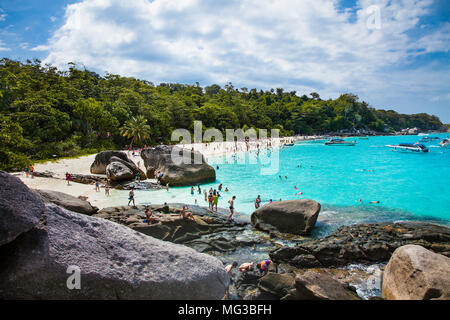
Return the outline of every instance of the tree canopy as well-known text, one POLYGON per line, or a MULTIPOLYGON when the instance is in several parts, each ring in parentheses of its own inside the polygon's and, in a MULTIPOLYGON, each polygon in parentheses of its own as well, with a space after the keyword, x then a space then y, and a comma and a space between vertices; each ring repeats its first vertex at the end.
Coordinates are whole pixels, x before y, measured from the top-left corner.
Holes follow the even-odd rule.
POLYGON ((201 120, 205 129, 213 127, 225 132, 227 128, 279 129, 282 136, 298 134, 329 133, 344 129, 368 129, 376 131, 397 130, 410 127, 418 127, 424 130, 438 130, 443 126, 439 118, 424 113, 412 115, 400 114, 392 110, 376 110, 353 94, 344 94, 336 99, 322 100, 317 92, 299 96, 295 91, 288 92, 280 88, 265 91, 254 88, 235 88, 231 82, 222 87, 216 84, 202 88, 197 84, 163 83, 156 85, 148 81, 108 74, 103 77, 86 69, 78 69, 72 62, 65 72, 50 65, 43 65, 39 60, 22 62, 3 58, 0 62, 0 169, 8 170, 19 169, 27 165, 30 161, 92 153, 105 149, 122 148, 131 142, 135 146, 139 146, 170 142, 172 129, 183 128, 193 131, 193 120, 201 120), (123 134, 125 128, 131 129, 130 124, 136 128, 138 118, 140 127, 145 126, 143 134, 123 134))

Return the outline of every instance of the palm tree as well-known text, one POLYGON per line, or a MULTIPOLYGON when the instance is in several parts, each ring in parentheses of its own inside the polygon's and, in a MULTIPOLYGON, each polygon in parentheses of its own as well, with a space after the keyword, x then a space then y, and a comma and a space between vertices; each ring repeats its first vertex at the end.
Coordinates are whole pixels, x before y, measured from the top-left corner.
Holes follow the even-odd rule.
POLYGON ((138 115, 125 122, 124 126, 120 129, 123 136, 131 139, 129 148, 131 149, 134 142, 138 143, 147 140, 150 136, 150 126, 146 124, 147 120, 142 115, 138 115))

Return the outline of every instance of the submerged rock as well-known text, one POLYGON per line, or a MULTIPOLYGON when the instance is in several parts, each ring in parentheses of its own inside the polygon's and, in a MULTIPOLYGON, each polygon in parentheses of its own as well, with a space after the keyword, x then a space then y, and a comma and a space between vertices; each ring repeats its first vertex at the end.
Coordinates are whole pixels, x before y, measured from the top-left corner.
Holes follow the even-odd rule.
POLYGON ((30 230, 39 222, 41 215, 44 210, 44 205, 37 195, 29 191, 28 187, 18 178, 11 175, 3 171, 0 171, 0 245, 3 245, 12 241, 21 234, 30 230))
POLYGON ((251 217, 252 224, 257 228, 266 231, 271 231, 276 230, 283 233, 288 233, 300 235, 306 235, 310 233, 316 222, 321 208, 320 204, 312 200, 303 199, 301 200, 293 200, 273 202, 266 204, 254 211, 251 217))
POLYGON ((283 247, 270 252, 271 259, 276 262, 289 264, 296 268, 333 267, 345 266, 352 263, 371 264, 379 262, 387 262, 396 248, 409 244, 416 244, 450 257, 450 229, 446 227, 428 223, 406 222, 400 223, 386 223, 362 224, 340 227, 333 233, 324 238, 305 241, 294 247, 283 247))
POLYGON ((450 258, 433 252, 417 245, 405 245, 395 250, 385 269, 383 276, 382 295, 383 299, 396 300, 427 300, 431 299, 450 300, 450 258))
POLYGON ((47 190, 40 190, 36 189, 32 191, 34 191, 44 202, 48 202, 56 204, 71 211, 89 215, 95 214, 98 210, 98 208, 93 206, 87 201, 64 193, 55 191, 47 190))
POLYGON ((141 155, 142 158, 147 171, 147 177, 153 177, 155 172, 159 171, 163 173, 161 183, 165 185, 165 184, 169 183, 170 186, 190 186, 205 183, 214 182, 216 179, 216 174, 214 168, 207 164, 202 154, 198 152, 194 152, 190 150, 181 148, 176 146, 158 146, 154 148, 149 148, 142 150, 141 155), (174 154, 179 155, 180 159, 182 159, 181 163, 175 163, 172 155, 174 154), (183 156, 185 152, 187 156, 183 156))

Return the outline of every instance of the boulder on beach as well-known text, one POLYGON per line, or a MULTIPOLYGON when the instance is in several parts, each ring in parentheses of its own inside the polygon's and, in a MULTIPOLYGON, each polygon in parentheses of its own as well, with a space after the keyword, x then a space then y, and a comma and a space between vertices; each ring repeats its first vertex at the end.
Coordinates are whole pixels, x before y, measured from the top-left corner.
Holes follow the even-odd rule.
POLYGON ((308 270, 302 273, 297 273, 295 280, 295 291, 292 291, 290 295, 284 298, 288 300, 362 300, 351 287, 345 286, 341 283, 333 278, 331 275, 326 272, 320 272, 308 270))
POLYGON ((106 167, 110 164, 111 160, 112 157, 116 157, 126 162, 130 163, 132 162, 127 156, 124 152, 118 151, 102 151, 97 154, 93 163, 91 164, 90 171, 93 174, 106 174, 106 167))
POLYGON ((321 208, 320 204, 315 201, 306 199, 302 199, 300 200, 293 200, 273 202, 268 204, 266 204, 254 211, 251 217, 252 224, 257 228, 266 231, 276 231, 284 233, 288 233, 300 235, 306 235, 310 233, 315 224, 321 208))
POLYGON ((428 300, 432 299, 441 300, 450 300, 450 258, 433 252, 418 245, 405 245, 395 250, 384 271, 382 287, 382 298, 392 300, 428 300))
MULTIPOLYGON (((2 212, 1 219, 6 215, 12 219, 21 219, 24 213, 31 214, 35 211, 43 215, 35 226, 24 228, 16 239, 0 247, 0 299, 222 299, 229 285, 229 277, 218 259, 186 247, 155 239, 121 225, 99 218, 95 218, 69 211, 52 203, 44 203, 26 186, 18 184, 16 180, 6 176, 10 185, 18 187, 5 190, 12 195, 17 194, 27 200, 13 207, 6 205, 10 198, 3 197, 4 188, 0 194, 2 212)), ((2 227, 9 226, 2 223, 2 227)))
POLYGON ((18 178, 11 175, 3 171, 0 171, 0 245, 3 245, 12 241, 18 237, 21 234, 28 231, 38 224, 42 213, 44 210, 44 205, 37 195, 29 191, 28 187, 18 178))
POLYGON ((198 152, 185 149, 175 146, 158 146, 154 148, 143 149, 141 154, 147 173, 147 177, 153 177, 156 171, 163 173, 161 183, 165 184, 169 183, 170 186, 188 186, 212 182, 216 181, 216 174, 214 168, 207 164, 202 154, 198 152))
POLYGON ((125 165, 120 162, 111 162, 106 168, 106 175, 108 179, 108 180, 115 181, 126 181, 134 179, 135 176, 132 170, 128 168, 129 167, 125 165))
POLYGON ((44 202, 48 202, 56 204, 71 211, 89 215, 95 214, 98 210, 98 208, 94 207, 87 201, 64 193, 56 191, 46 190, 41 190, 35 189, 34 191, 44 202))
POLYGON ((138 172, 139 174, 139 180, 146 180, 147 178, 145 173, 134 164, 134 162, 130 161, 125 161, 115 156, 112 156, 109 163, 118 162, 124 165, 130 169, 133 173, 135 176, 138 172))

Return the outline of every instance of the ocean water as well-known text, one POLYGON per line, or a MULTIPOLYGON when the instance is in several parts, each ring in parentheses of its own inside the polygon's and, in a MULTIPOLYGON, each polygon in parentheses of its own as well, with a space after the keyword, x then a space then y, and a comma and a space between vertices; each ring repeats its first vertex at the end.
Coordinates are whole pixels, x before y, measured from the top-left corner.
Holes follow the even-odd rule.
MULTIPOLYGON (((304 142, 278 150, 278 165, 274 165, 277 154, 273 151, 265 158, 262 152, 258 158, 255 152, 242 153, 235 157, 215 157, 207 160, 214 167, 218 166, 216 183, 201 185, 202 190, 212 188, 217 189, 219 184, 223 185, 219 206, 228 208, 228 201, 235 194, 235 209, 241 213, 250 214, 254 211, 254 201, 257 195, 261 196, 263 205, 270 200, 313 199, 323 205, 314 235, 321 236, 330 232, 339 226, 355 223, 408 220, 421 220, 450 225, 450 149, 442 148, 436 142, 429 144, 430 152, 417 154, 392 151, 385 145, 406 142, 417 142, 421 136, 378 136, 367 139, 347 138, 358 142, 356 146, 327 146, 322 142, 304 142), (279 170, 269 173, 262 171, 272 165, 279 170), (263 163, 266 158, 271 159, 272 163, 263 163), (379 201, 379 204, 371 204, 370 201, 379 201), (227 186, 230 192, 223 192, 227 186)), ((195 194, 191 195, 189 187, 157 191, 136 191, 137 203, 183 202, 208 206, 202 194, 198 194, 195 186, 195 194)), ((123 192, 120 196, 126 205, 126 196, 123 192)), ((449 134, 440 134, 441 139, 449 134)))

